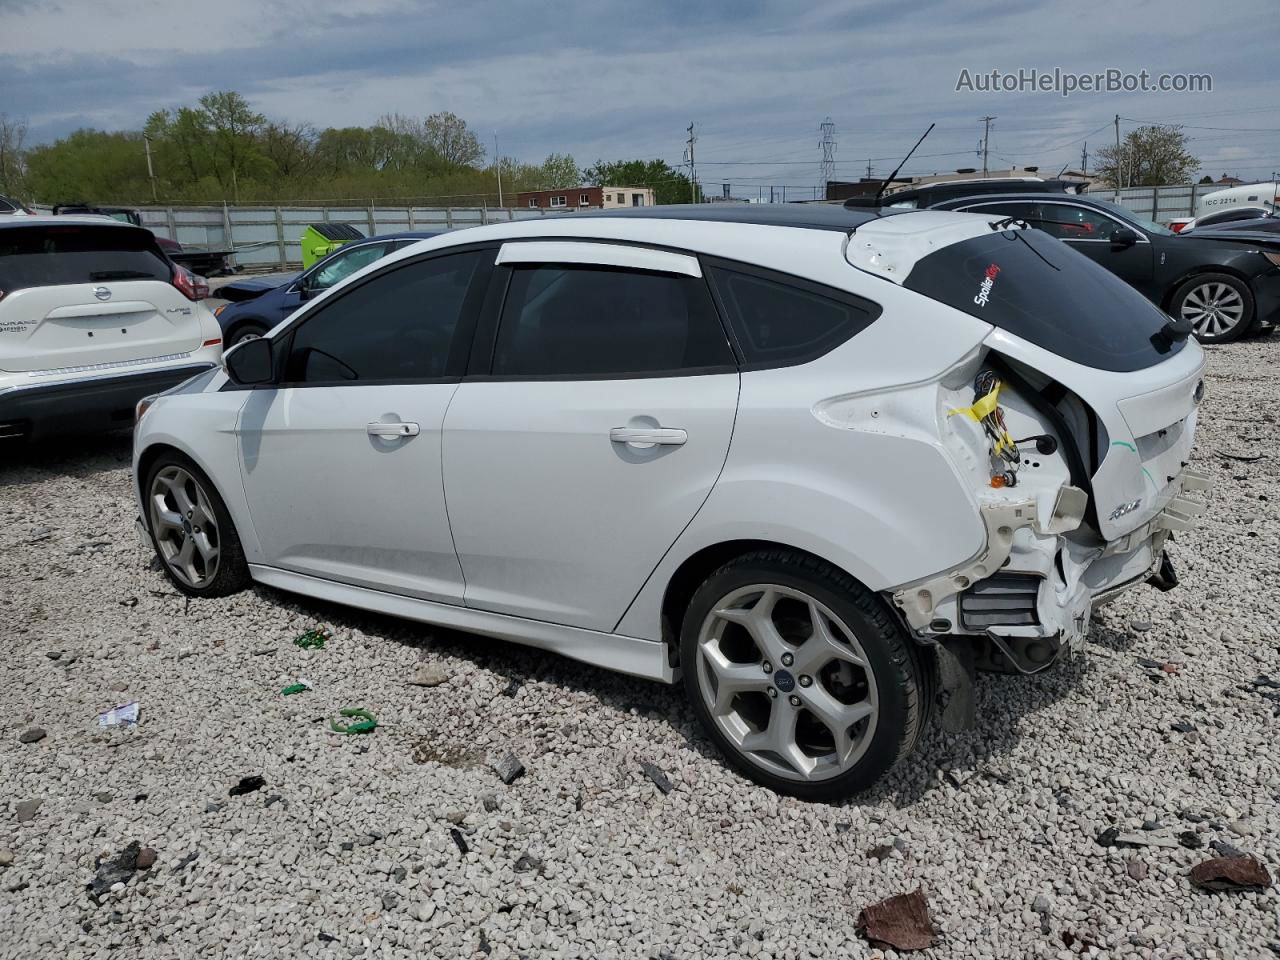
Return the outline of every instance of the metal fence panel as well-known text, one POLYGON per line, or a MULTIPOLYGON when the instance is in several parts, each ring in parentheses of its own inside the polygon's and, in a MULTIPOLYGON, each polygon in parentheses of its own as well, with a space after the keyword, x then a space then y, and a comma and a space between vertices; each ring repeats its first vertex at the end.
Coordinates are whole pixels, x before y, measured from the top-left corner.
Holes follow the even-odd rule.
POLYGON ((167 237, 188 246, 220 249, 233 247, 237 266, 252 270, 280 270, 298 267, 301 263, 300 233, 311 223, 330 222, 350 224, 369 237, 415 230, 441 232, 489 223, 546 215, 540 209, 468 207, 368 207, 240 207, 220 206, 156 207, 140 209, 143 224, 159 236, 167 237))

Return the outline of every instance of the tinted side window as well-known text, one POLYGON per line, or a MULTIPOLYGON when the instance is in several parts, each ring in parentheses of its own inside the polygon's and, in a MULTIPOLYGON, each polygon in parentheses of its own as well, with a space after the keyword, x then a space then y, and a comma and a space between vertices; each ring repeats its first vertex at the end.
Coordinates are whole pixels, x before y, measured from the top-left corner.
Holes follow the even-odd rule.
POLYGON ((481 256, 477 250, 405 265, 366 280, 317 310, 297 327, 287 363, 285 382, 298 383, 398 382, 445 377, 449 369, 448 360, 463 313, 464 302, 481 256))
POLYGON ((493 374, 501 376, 550 376, 573 377, 673 374, 696 372, 733 365, 734 359, 704 281, 690 277, 608 267, 541 265, 513 268, 494 349, 493 374))
POLYGON ((869 326, 880 314, 880 306, 852 295, 793 277, 748 269, 713 266, 710 272, 737 338, 746 364, 758 366, 780 366, 808 362, 828 352, 869 326))
POLYGON ((1055 237, 1066 240, 1109 240, 1116 229, 1120 226, 1116 221, 1101 213, 1081 207, 1051 203, 1041 203, 1040 208, 1040 220, 1032 224, 1055 237))

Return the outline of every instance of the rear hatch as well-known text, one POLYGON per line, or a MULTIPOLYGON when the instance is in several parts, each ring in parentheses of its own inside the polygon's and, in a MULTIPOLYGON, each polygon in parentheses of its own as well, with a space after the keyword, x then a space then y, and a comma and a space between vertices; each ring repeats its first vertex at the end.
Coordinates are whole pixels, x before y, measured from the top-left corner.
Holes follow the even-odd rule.
POLYGON ((0 230, 0 371, 18 372, 102 369, 188 353, 201 346, 202 334, 196 305, 172 285, 173 267, 161 253, 152 234, 142 228, 104 222, 100 224, 68 223, 7 226, 0 230))
POLYGON ((1196 341, 1178 337, 1169 329, 1170 318, 1120 279, 1065 244, 1036 229, 991 229, 935 250, 915 261, 902 285, 992 324, 986 345, 1029 373, 1019 390, 1036 390, 1043 402, 1066 411, 1065 391, 1075 395, 1095 415, 1097 423, 1072 435, 1086 469, 1099 534, 1112 541, 1152 520, 1178 491, 1177 480, 1190 456, 1197 408, 1202 391, 1203 354, 1196 341))

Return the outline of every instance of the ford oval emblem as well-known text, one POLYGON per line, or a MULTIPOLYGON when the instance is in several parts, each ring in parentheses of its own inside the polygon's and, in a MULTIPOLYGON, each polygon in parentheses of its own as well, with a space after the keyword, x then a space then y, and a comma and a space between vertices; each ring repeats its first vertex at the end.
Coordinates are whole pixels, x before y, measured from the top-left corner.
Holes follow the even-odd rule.
POLYGON ((106 301, 110 299, 112 295, 111 291, 107 288, 103 286, 99 286, 94 289, 93 293, 96 298, 101 301, 106 301))

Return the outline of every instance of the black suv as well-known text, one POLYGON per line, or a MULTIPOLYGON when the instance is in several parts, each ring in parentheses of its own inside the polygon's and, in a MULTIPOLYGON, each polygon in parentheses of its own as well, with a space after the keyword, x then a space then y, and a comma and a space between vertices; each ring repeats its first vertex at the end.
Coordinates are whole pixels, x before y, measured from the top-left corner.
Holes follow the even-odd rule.
POLYGON ((1080 195, 1025 194, 976 195, 935 203, 929 208, 1011 217, 1047 232, 1112 271, 1174 317, 1189 320, 1198 339, 1205 343, 1225 342, 1280 322, 1280 244, 1219 234, 1212 236, 1179 235, 1116 204, 1080 195))

